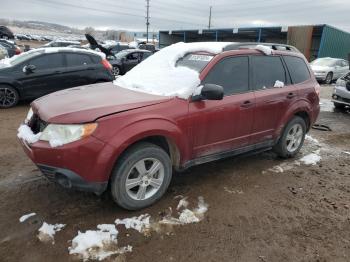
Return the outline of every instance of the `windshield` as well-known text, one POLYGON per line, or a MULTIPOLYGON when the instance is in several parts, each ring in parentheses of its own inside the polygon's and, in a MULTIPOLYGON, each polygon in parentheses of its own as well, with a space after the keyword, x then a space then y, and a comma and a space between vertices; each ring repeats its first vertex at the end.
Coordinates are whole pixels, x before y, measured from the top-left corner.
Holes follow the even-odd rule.
POLYGON ((330 67, 335 66, 335 65, 337 61, 337 60, 326 58, 322 58, 324 59, 317 59, 312 62, 311 65, 320 66, 326 66, 330 67))
POLYGON ((198 72, 201 72, 204 68, 211 60, 213 57, 212 55, 202 54, 187 54, 182 58, 177 61, 176 66, 182 66, 187 67, 194 70, 198 72))

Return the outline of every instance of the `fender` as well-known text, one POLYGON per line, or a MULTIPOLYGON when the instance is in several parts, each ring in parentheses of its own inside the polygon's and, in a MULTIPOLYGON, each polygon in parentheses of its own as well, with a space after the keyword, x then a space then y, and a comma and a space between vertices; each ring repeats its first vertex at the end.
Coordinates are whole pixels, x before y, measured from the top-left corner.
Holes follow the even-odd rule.
POLYGON ((23 95, 23 91, 21 87, 22 86, 19 81, 12 79, 12 78, 0 76, 0 85, 2 84, 9 85, 15 88, 18 92, 20 97, 24 96, 23 95))
POLYGON ((311 115, 312 109, 310 103, 305 99, 301 99, 303 100, 298 100, 291 104, 288 109, 285 113, 281 118, 277 126, 276 130, 274 134, 274 139, 278 139, 286 124, 293 118, 296 113, 301 112, 306 112, 310 120, 311 120, 311 115))
POLYGON ((175 149, 171 147, 176 147, 175 150, 179 157, 180 158, 179 165, 189 160, 191 151, 190 150, 190 142, 185 128, 181 129, 177 122, 157 115, 148 115, 147 118, 142 117, 134 120, 115 132, 113 134, 106 142, 115 149, 111 155, 109 170, 111 172, 114 165, 122 153, 131 145, 150 136, 161 136, 167 139, 170 149, 175 149))

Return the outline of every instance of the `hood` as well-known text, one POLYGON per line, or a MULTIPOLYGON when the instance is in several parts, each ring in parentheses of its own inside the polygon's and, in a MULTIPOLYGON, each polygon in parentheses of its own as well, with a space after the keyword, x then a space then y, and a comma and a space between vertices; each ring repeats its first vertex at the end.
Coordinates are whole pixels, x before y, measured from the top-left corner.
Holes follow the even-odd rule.
POLYGON ((311 65, 312 70, 315 71, 324 71, 326 72, 330 70, 331 68, 327 66, 323 66, 311 65))
POLYGON ((116 86, 111 82, 107 83, 97 84, 78 87, 64 90, 47 95, 34 101, 31 105, 35 113, 39 115, 43 121, 51 123, 72 124, 92 122, 101 117, 112 114, 161 103, 171 99, 171 97, 158 96, 130 90, 116 86))
POLYGON ((111 48, 106 48, 101 45, 96 41, 94 37, 89 34, 85 34, 85 36, 90 45, 90 48, 94 50, 97 49, 98 49, 106 55, 106 57, 111 56, 113 56, 113 53, 111 52, 111 48))

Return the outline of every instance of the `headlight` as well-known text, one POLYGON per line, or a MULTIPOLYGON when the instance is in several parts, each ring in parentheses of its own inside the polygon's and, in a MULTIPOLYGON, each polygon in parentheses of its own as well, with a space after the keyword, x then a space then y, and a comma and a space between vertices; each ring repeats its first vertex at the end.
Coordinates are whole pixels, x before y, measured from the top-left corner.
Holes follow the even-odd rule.
POLYGON ((26 123, 24 124, 28 124, 28 123, 32 117, 33 115, 33 111, 31 107, 28 112, 24 122, 26 123))
POLYGON ((97 123, 88 123, 90 124, 76 125, 53 124, 50 124, 45 128, 40 137, 40 140, 47 141, 50 143, 51 147, 55 147, 59 146, 79 140, 92 134, 97 127, 97 123))

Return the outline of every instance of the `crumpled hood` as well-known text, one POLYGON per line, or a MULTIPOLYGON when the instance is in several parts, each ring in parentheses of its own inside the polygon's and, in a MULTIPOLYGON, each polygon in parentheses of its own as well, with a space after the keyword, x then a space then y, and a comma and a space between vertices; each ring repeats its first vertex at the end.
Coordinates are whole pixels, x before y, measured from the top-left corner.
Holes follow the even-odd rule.
POLYGON ((152 105, 167 101, 171 99, 171 97, 153 95, 126 89, 116 86, 111 82, 107 83, 97 84, 77 87, 60 91, 47 95, 36 100, 31 105, 34 112, 40 116, 40 118, 46 122, 53 123, 68 124, 92 122, 101 117, 112 114, 152 105))

